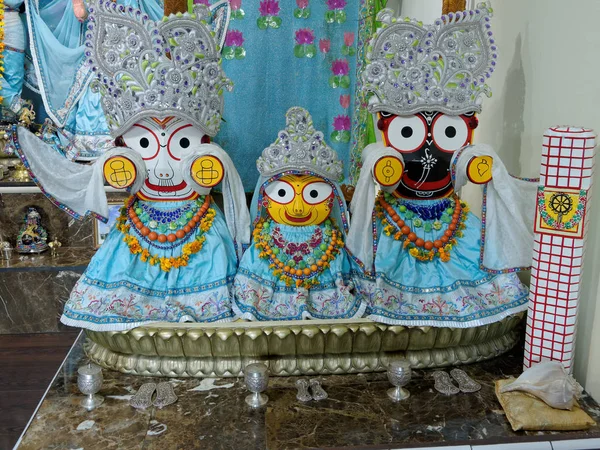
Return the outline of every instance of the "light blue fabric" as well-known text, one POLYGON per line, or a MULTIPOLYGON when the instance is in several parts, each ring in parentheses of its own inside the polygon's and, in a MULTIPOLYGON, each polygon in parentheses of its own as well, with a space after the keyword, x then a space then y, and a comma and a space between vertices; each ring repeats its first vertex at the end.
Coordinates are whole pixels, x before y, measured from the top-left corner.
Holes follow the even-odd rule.
MULTIPOLYGON (((364 312, 360 299, 355 296, 353 284, 350 279, 350 266, 349 257, 345 250, 341 251, 328 268, 319 274, 319 286, 306 290, 287 285, 277 277, 273 276, 269 261, 259 257, 259 250, 252 244, 242 257, 235 281, 235 310, 241 317, 252 320, 297 320, 306 318, 327 319, 346 319, 359 316, 364 312)), ((272 223, 279 228, 284 239, 289 242, 300 243, 308 241, 318 227, 324 230, 324 225, 298 227, 272 223)))
MULTIPOLYGON (((254 188, 258 175, 253 163, 260 155, 263 149, 269 146, 279 130, 283 129, 285 113, 291 106, 300 106, 310 111, 316 129, 323 131, 328 144, 335 149, 344 163, 349 162, 350 142, 337 142, 332 139, 334 117, 347 115, 352 120, 353 112, 356 55, 342 55, 345 32, 356 33, 352 47, 356 49, 358 30, 359 0, 348 2, 344 9, 347 18, 344 23, 327 23, 324 16, 328 10, 327 2, 310 0, 310 18, 295 18, 294 11, 298 8, 294 0, 281 0, 270 3, 278 3, 280 10, 278 16, 281 20, 280 28, 258 29, 257 22, 261 3, 257 0, 243 0, 241 6, 246 15, 241 19, 237 18, 230 21, 228 35, 235 31, 242 32, 245 55, 243 59, 224 59, 222 64, 226 74, 234 83, 233 92, 225 94, 224 121, 215 139, 232 157, 248 193, 254 188), (295 32, 300 29, 313 30, 316 53, 312 58, 295 56, 295 32), (349 67, 350 88, 330 87, 331 68, 334 61, 339 59, 347 60, 349 67), (325 54, 318 49, 320 39, 330 40, 330 50, 325 54), (340 95, 350 96, 349 109, 344 109, 340 103, 340 95)), ((229 47, 226 40, 224 55, 229 47)))
MULTIPOLYGON (((468 327, 497 321, 515 312, 525 310, 527 305, 528 289, 520 282, 516 273, 490 274, 479 267, 481 243, 481 222, 474 214, 468 213, 462 237, 457 237, 457 243, 450 251, 450 261, 444 262, 437 257, 430 261, 420 261, 409 254, 408 249, 403 249, 403 241, 394 239, 393 232, 389 237, 383 232, 381 219, 377 219, 378 240, 375 261, 376 276, 367 276, 359 269, 355 268, 357 288, 368 301, 367 314, 370 319, 390 324, 468 327)), ((394 204, 395 211, 420 238, 433 241, 442 237, 449 224, 443 223, 441 229, 428 232, 414 226, 414 222, 399 210, 399 204, 394 204)), ((423 205, 431 204, 436 201, 423 200, 414 202, 423 205)))
MULTIPOLYGON (((237 260, 233 243, 222 214, 214 204, 217 214, 209 231, 204 234, 206 239, 202 249, 197 253, 191 255, 187 266, 165 272, 157 265, 153 266, 140 260, 139 255, 133 255, 124 241, 122 232, 113 228, 74 288, 64 310, 62 321, 69 325, 98 330, 121 330, 156 321, 178 322, 183 321, 208 322, 228 320, 232 318, 230 290, 236 270, 237 260)), ((171 249, 160 249, 147 243, 132 229, 129 233, 138 238, 142 247, 161 257, 181 256, 183 244, 193 241, 200 232, 198 228, 185 238, 181 245, 171 249)), ((155 209, 181 207, 188 202, 145 202, 155 209)))
MULTIPOLYGON (((4 49, 4 73, 0 75, 0 84, 2 87, 0 94, 3 98, 2 106, 10 109, 16 113, 20 109, 21 99, 24 77, 24 60, 25 56, 23 52, 13 51, 9 49, 4 49)), ((10 33, 10 30, 5 31, 10 33)))
MULTIPOLYGON (((58 136, 69 158, 93 159, 105 150, 111 141, 106 121, 100 103, 100 94, 92 91, 89 84, 95 75, 86 63, 84 54, 85 31, 88 23, 80 23, 75 17, 71 0, 53 0, 38 5, 36 0, 27 0, 27 17, 31 41, 31 51, 36 71, 38 85, 46 111, 55 123, 66 132, 58 136)), ((154 20, 160 19, 163 14, 162 2, 155 0, 124 0, 118 2, 140 8, 154 20)))

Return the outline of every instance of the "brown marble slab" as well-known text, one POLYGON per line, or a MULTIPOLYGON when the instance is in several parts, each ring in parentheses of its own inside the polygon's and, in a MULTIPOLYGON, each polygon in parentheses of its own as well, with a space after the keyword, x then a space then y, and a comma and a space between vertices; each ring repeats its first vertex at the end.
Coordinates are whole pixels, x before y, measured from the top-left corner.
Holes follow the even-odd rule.
POLYGON ((64 305, 74 285, 81 275, 84 269, 54 270, 28 270, 0 272, 0 334, 31 333, 53 332, 74 329, 63 325, 59 321, 64 305))
MULTIPOLYGON (((493 383, 495 379, 516 375, 521 371, 522 349, 485 363, 465 366, 465 370, 484 386, 480 392, 446 397, 434 391, 430 371, 415 371, 413 379, 407 387, 412 394, 408 400, 393 404, 385 394, 390 386, 384 374, 346 375, 321 377, 329 398, 321 402, 301 403, 296 400, 295 377, 272 378, 267 393, 270 402, 263 409, 253 410, 245 405, 244 397, 248 394, 241 379, 170 379, 179 398, 178 402, 161 410, 152 407, 144 411, 134 410, 127 402, 144 382, 160 380, 131 376, 104 370, 105 383, 100 393, 105 396, 104 404, 92 412, 85 411, 78 404, 80 397, 76 384, 76 368, 86 362, 80 338, 58 375, 22 439, 19 449, 161 449, 250 449, 339 448, 413 448, 421 446, 437 446, 555 440, 600 437, 600 428, 596 426, 587 431, 563 433, 543 433, 513 432, 495 397, 493 383)), ((582 401, 583 408, 596 420, 600 420, 600 406, 587 395, 582 401)))
POLYGON ((68 248, 62 247, 57 251, 57 256, 53 256, 50 250, 44 252, 40 254, 20 254, 13 250, 11 260, 0 260, 0 275, 4 272, 25 271, 29 271, 38 270, 42 271, 63 270, 66 268, 71 268, 75 270, 83 270, 88 265, 90 260, 96 252, 95 248, 87 247, 68 248))

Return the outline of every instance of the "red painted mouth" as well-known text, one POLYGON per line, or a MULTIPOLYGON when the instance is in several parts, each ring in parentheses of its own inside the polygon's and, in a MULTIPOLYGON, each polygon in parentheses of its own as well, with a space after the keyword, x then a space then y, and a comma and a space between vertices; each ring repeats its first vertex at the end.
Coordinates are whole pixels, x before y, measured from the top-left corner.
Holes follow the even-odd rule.
POLYGON ((418 182, 411 179, 404 175, 403 184, 407 187, 414 190, 419 191, 435 191, 448 186, 451 181, 451 176, 448 172, 447 176, 442 179, 437 181, 427 182, 420 184, 418 182))
POLYGON ((308 221, 311 219, 311 215, 301 218, 296 218, 291 216, 286 212, 288 211, 284 211, 284 212, 286 219, 292 222, 297 223, 303 223, 308 221))
POLYGON ((179 191, 184 189, 188 186, 187 185, 185 181, 183 181, 177 185, 171 186, 161 186, 150 183, 146 178, 145 183, 145 184, 148 188, 158 192, 174 192, 179 191))

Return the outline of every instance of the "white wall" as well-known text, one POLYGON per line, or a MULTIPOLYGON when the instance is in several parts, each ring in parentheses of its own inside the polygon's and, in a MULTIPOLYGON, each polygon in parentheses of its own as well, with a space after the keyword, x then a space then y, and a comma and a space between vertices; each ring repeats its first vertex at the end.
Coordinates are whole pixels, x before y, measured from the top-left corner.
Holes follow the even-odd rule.
MULTIPOLYGON (((497 0, 492 2, 494 13, 492 27, 499 50, 498 68, 489 83, 493 91, 493 98, 485 100, 475 141, 492 144, 512 174, 535 178, 539 173, 542 134, 548 126, 564 124, 590 127, 600 133, 600 63, 598 57, 600 50, 600 27, 596 24, 600 13, 600 0, 580 0, 568 2, 561 0, 497 0)), ((600 237, 598 224, 600 220, 600 173, 596 173, 597 180, 591 202, 591 219, 589 228, 579 314, 575 368, 575 375, 591 394, 600 400, 600 305, 600 237)), ((402 15, 414 16, 405 12, 419 9, 425 3, 420 0, 402 0, 402 15)), ((425 17, 413 16, 425 20, 440 14, 441 0, 433 0, 425 17)), ((465 195, 472 200, 475 190, 471 188, 465 195)))

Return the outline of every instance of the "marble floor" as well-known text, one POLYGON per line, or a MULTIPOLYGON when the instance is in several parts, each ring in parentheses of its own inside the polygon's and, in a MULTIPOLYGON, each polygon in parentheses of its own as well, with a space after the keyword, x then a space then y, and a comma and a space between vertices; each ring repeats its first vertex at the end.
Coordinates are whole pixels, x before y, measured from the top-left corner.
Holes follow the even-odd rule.
MULTIPOLYGON (((79 406, 80 395, 76 383, 76 369, 87 361, 82 348, 84 337, 79 338, 53 381, 43 401, 19 443, 19 450, 40 449, 253 449, 334 448, 426 448, 463 445, 467 450, 478 445, 520 443, 518 448, 552 448, 550 441, 566 443, 565 439, 600 438, 600 426, 581 432, 557 433, 513 432, 494 394, 493 380, 520 374, 523 350, 515 350, 494 360, 465 367, 469 375, 484 386, 480 392, 446 397, 434 391, 430 371, 416 370, 408 387, 412 397, 400 403, 392 403, 385 394, 390 385, 383 374, 326 376, 321 378, 330 398, 321 402, 301 403, 296 400, 295 377, 271 378, 267 393, 270 402, 261 409, 253 410, 245 405, 244 398, 247 393, 242 379, 170 379, 179 398, 178 402, 161 410, 153 407, 144 411, 135 410, 127 403, 142 383, 157 379, 129 376, 104 369, 105 380, 101 393, 106 401, 94 411, 88 412, 79 406)), ((590 396, 584 396, 581 405, 596 421, 600 420, 600 407, 590 396)))

